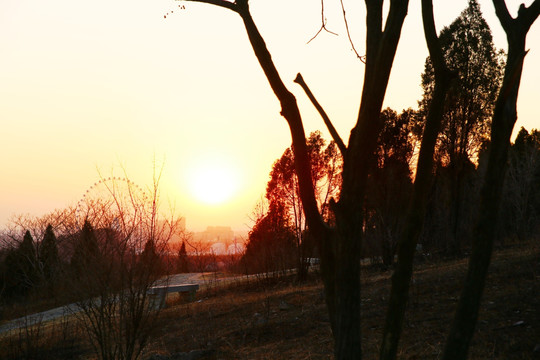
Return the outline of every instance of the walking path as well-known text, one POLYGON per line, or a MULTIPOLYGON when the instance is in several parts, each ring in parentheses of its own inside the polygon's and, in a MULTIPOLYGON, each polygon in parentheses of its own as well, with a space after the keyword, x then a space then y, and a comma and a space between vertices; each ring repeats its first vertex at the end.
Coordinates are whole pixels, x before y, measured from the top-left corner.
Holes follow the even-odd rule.
MULTIPOLYGON (((157 282, 157 285, 168 285, 172 286, 186 284, 199 284, 201 290, 215 287, 224 286, 236 282, 240 282, 263 277, 268 275, 259 274, 251 275, 225 276, 220 273, 209 272, 205 273, 185 273, 172 275, 157 282)), ((75 303, 15 319, 0 326, 0 334, 26 327, 40 324, 66 316, 75 314, 80 311, 79 307, 75 303)), ((287 272, 291 271, 295 270, 288 270, 287 272)))
MULTIPOLYGON (((0 325, 0 334, 21 328, 40 324, 66 316, 72 315, 80 311, 79 307, 74 303, 45 311, 29 315, 12 320, 4 324, 0 325)), ((163 283, 167 283, 170 285, 176 285, 190 283, 195 283, 203 286, 213 274, 209 273, 188 273, 184 274, 180 274, 172 275, 168 280, 164 279, 163 283)))

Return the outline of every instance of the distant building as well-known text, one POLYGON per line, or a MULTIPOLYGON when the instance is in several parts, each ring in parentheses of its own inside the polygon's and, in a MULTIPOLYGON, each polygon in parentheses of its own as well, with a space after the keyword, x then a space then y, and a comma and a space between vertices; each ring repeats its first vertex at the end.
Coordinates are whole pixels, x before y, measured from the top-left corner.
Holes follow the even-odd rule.
POLYGON ((240 236, 235 235, 234 231, 228 226, 209 226, 205 231, 193 233, 193 243, 199 245, 201 253, 211 253, 219 255, 232 254, 238 254, 244 252, 244 239, 240 236))
POLYGON ((197 241, 213 243, 218 243, 216 242, 225 243, 229 243, 233 242, 234 238, 234 233, 231 228, 232 227, 226 226, 208 226, 206 231, 200 232, 194 234, 194 239, 197 241))

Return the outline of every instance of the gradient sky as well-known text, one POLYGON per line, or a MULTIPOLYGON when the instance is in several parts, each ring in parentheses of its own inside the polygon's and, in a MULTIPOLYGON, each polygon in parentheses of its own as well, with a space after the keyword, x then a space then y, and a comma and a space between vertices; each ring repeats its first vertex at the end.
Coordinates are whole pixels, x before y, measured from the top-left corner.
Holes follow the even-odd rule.
MULTIPOLYGON (((161 186, 163 203, 175 203, 176 212, 186 217, 188 229, 198 231, 209 225, 227 225, 237 230, 247 230, 252 223, 249 217, 258 199, 263 196, 271 165, 290 144, 288 127, 279 114, 280 108, 252 52, 239 16, 229 11, 208 5, 161 0, 0 0, 0 227, 4 226, 12 214, 26 213, 38 215, 76 203, 99 176, 123 175, 124 168, 130 179, 143 187, 151 183, 154 158, 165 165, 161 186), (206 204, 198 199, 191 187, 197 173, 207 171, 199 168, 202 164, 209 168, 221 167, 235 174, 232 186, 235 196, 221 204, 206 204)), ((345 140, 356 119, 364 68, 352 52, 346 36, 338 1, 325 1, 327 27, 340 36, 323 33, 307 45, 308 40, 318 31, 321 21, 320 2, 304 0, 250 0, 252 14, 288 87, 297 96, 307 132, 319 129, 327 134, 320 118, 293 79, 300 71, 345 140)), ((422 32, 419 1, 411 1, 384 105, 398 110, 415 106, 421 97, 420 78, 427 52, 422 32)), ((519 99, 517 127, 540 128, 540 70, 533 66, 540 64, 540 26, 537 20, 528 36, 529 53, 526 58, 519 99)), ((362 1, 344 1, 356 49, 361 53, 364 46, 365 11, 362 1)), ((468 1, 433 1, 438 31, 458 16, 468 1)), ((492 29, 497 47, 506 49, 506 40, 490 1, 480 1, 483 12, 492 29)), ((521 2, 508 0, 507 4, 513 15, 521 2)))

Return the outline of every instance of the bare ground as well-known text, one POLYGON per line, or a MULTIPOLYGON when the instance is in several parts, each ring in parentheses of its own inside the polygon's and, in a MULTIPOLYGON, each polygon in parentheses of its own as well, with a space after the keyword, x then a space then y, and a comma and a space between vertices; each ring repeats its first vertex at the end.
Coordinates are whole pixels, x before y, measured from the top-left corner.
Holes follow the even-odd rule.
MULTIPOLYGON (((172 304, 165 312, 166 319, 158 338, 149 348, 161 354, 173 354, 199 349, 209 350, 204 359, 332 359, 333 342, 320 281, 312 280, 309 284, 297 285, 284 281, 264 285, 238 286, 234 289, 209 291, 196 303, 172 304)), ((540 253, 538 247, 504 249, 496 253, 491 267, 477 329, 470 351, 470 359, 540 359, 540 253)), ((415 272, 399 355, 399 359, 439 359, 455 308, 466 269, 466 259, 435 264, 421 264, 415 272)), ((377 359, 389 290, 390 271, 366 270, 363 277, 363 331, 364 359, 377 359)))
MULTIPOLYGON (((159 328, 142 359, 177 359, 332 359, 333 341, 320 282, 315 275, 308 283, 296 284, 291 277, 267 282, 254 281, 234 283, 228 286, 209 287, 198 293, 196 302, 188 302, 179 298, 169 298, 168 306, 163 312, 159 328)), ((497 251, 493 259, 475 335, 470 351, 470 359, 540 359, 540 243, 497 251)), ((433 263, 420 263, 416 267, 398 359, 439 359, 455 308, 466 269, 466 259, 433 263)), ((93 359, 84 335, 63 320, 54 342, 42 340, 53 338, 43 336, 43 331, 27 334, 23 340, 0 338, 0 358, 33 359, 93 359), (13 347, 10 351, 2 351, 6 344, 13 347), (38 346, 31 341, 45 342, 38 346)), ((365 359, 377 359, 389 290, 390 272, 368 267, 362 274, 363 347, 365 359)))

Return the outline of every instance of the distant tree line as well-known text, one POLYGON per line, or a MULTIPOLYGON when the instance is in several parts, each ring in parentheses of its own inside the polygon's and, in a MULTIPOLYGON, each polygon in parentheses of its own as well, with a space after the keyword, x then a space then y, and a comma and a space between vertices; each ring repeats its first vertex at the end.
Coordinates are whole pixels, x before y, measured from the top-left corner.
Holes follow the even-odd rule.
MULTIPOLYGON (((37 229, 25 230, 22 236, 7 232, 3 234, 3 243, 0 249, 0 304, 31 301, 35 298, 50 298, 60 303, 65 302, 67 297, 77 301, 77 296, 71 291, 73 283, 80 282, 88 274, 94 278, 99 267, 114 266, 129 267, 136 263, 143 264, 152 274, 154 278, 166 274, 169 266, 164 246, 161 240, 157 243, 153 239, 141 240, 130 234, 128 238, 120 231, 110 227, 94 229, 90 221, 86 220, 81 228, 68 233, 63 233, 57 238, 52 224, 48 224, 44 232, 37 229), (41 239, 35 240, 32 232, 38 233, 43 232, 41 239)), ((110 286, 118 290, 114 283, 111 278, 110 286)))
MULTIPOLYGON (((364 256, 387 266, 393 265, 398 239, 403 229, 412 190, 415 145, 417 141, 411 122, 411 118, 421 119, 420 114, 410 109, 398 114, 389 108, 382 112, 384 123, 373 171, 369 179, 366 207, 364 256)), ((242 259, 244 270, 250 273, 274 272, 286 269, 298 268, 302 277, 309 266, 309 258, 318 258, 318 251, 310 237, 299 200, 290 149, 286 149, 282 157, 274 162, 266 192, 267 207, 259 214, 249 235, 245 253, 242 259)), ((418 248, 419 256, 435 258, 460 256, 470 250, 472 227, 478 211, 479 191, 483 177, 490 143, 485 140, 477 151, 466 157, 460 172, 460 196, 456 199, 454 195, 455 188, 453 183, 455 176, 453 165, 442 160, 445 154, 438 154, 440 161, 436 163, 426 214, 418 248), (453 217, 454 207, 459 208, 457 219, 453 217)), ((532 240, 540 228, 540 131, 522 128, 511 146, 503 196, 503 205, 500 221, 496 224, 499 235, 497 241, 501 245, 532 240)), ((334 192, 340 187, 340 154, 329 150, 336 145, 332 142, 324 149, 325 142, 320 133, 314 132, 308 139, 308 145, 316 139, 323 151, 312 153, 321 156, 320 168, 314 173, 323 192, 334 192)), ((327 206, 324 195, 320 204, 321 208, 327 206)))

